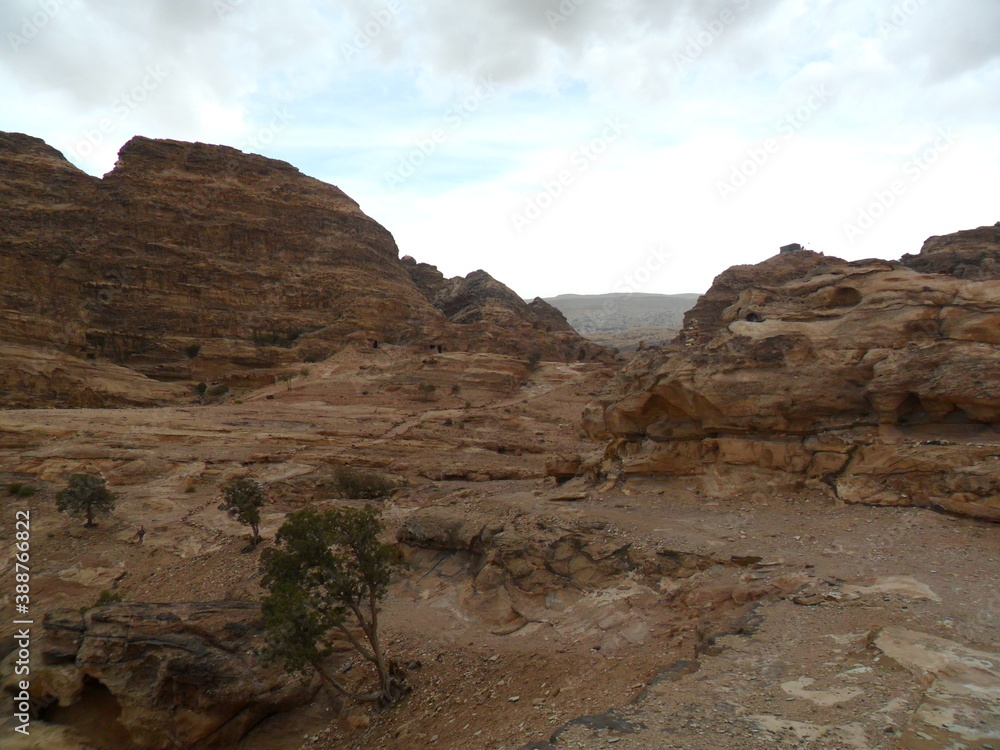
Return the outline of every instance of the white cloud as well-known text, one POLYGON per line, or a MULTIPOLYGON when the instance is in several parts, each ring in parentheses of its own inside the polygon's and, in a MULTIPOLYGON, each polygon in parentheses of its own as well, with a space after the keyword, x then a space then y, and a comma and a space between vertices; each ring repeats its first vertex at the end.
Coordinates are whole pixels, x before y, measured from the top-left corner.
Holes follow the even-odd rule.
POLYGON ((278 5, 257 0, 9 0, 0 7, 0 94, 9 104, 0 115, 0 128, 41 136, 93 174, 111 168, 118 148, 133 134, 248 145, 343 187, 396 235, 403 250, 457 274, 483 267, 524 294, 604 291, 653 246, 670 246, 678 254, 672 265, 647 283, 647 291, 698 291, 730 263, 758 260, 791 240, 854 257, 916 251, 924 236, 997 220, 987 187, 1000 165, 1000 4, 993 0, 903 0, 879 7, 856 0, 497 0, 460 4, 444 0, 348 0, 334 9, 319 0, 294 0, 278 5), (627 122, 627 133, 524 232, 513 231, 509 215, 537 194, 610 115, 627 122), (848 243, 843 229, 943 127, 955 129, 960 139, 861 236, 848 243), (770 138, 780 144, 737 193, 722 201, 717 186, 770 138), (389 186, 385 176, 436 128, 446 133, 403 185, 389 186), (485 78, 497 89, 455 126, 451 116, 485 78), (821 107, 802 109, 818 86, 830 92, 821 107))

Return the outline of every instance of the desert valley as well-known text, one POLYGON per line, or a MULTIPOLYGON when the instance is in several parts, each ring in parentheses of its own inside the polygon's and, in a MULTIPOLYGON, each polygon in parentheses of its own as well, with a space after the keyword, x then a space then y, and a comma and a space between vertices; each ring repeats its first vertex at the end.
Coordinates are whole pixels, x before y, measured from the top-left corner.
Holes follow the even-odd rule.
MULTIPOLYGON (((1000 749, 1000 224, 933 237, 898 260, 847 261, 802 248, 722 272, 707 293, 657 313, 653 302, 614 298, 590 331, 569 324, 588 315, 572 296, 526 301, 484 270, 453 279, 412 257, 347 194, 282 162, 221 146, 134 137, 104 178, 90 177, 37 137, 0 132, 0 483, 5 586, 0 590, 0 748, 7 750, 240 749, 683 750, 947 750, 1000 749), (379 707, 332 695, 313 669, 295 673, 267 657, 260 566, 285 518, 299 510, 368 506, 381 510, 385 538, 406 562, 382 601, 381 639, 409 689, 393 706, 379 707), (56 498, 73 473, 103 477, 118 500, 93 529, 56 508, 56 498), (260 545, 248 544, 248 529, 219 509, 223 487, 245 477, 265 489, 260 545), (17 610, 17 541, 30 541, 30 610, 17 610), (17 513, 30 517, 30 539, 15 535, 17 513)), ((372 676, 344 636, 325 667, 359 691, 372 676)))

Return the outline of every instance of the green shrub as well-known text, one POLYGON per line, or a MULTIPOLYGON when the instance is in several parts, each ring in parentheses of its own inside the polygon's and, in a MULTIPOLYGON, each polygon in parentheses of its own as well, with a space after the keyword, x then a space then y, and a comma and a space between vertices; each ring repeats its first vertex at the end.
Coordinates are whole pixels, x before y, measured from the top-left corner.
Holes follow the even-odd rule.
POLYGON ((255 546, 260 540, 259 525, 261 520, 260 509, 266 503, 266 494, 262 485, 254 480, 246 477, 229 481, 222 489, 223 502, 218 506, 219 510, 223 510, 232 518, 242 524, 250 526, 252 534, 251 539, 251 545, 255 546))
POLYGON ((201 346, 197 344, 192 344, 185 348, 185 353, 189 358, 194 359, 199 355, 201 346))
POLYGON ((36 490, 33 486, 21 483, 10 483, 7 488, 9 494, 13 496, 25 498, 33 496, 36 492, 36 490))
POLYGON ((207 389, 206 394, 210 397, 220 397, 226 395, 230 390, 228 386, 220 384, 212 386, 207 389))
POLYGON ((347 508, 322 511, 307 509, 289 515, 277 533, 276 546, 264 551, 262 586, 269 592, 261 603, 269 657, 280 659, 291 672, 313 667, 327 686, 346 697, 388 706, 406 694, 405 673, 385 654, 378 630, 381 600, 386 596, 393 574, 403 567, 396 548, 379 540, 383 528, 379 512, 372 508, 347 508), (362 662, 368 662, 379 683, 373 692, 359 694, 323 664, 345 634, 362 662))
POLYGON ((58 512, 66 512, 73 516, 86 519, 85 527, 90 528, 97 525, 94 520, 95 516, 111 514, 116 504, 117 496, 107 488, 105 480, 100 476, 85 474, 72 474, 69 479, 67 487, 59 492, 56 496, 56 503, 58 512))

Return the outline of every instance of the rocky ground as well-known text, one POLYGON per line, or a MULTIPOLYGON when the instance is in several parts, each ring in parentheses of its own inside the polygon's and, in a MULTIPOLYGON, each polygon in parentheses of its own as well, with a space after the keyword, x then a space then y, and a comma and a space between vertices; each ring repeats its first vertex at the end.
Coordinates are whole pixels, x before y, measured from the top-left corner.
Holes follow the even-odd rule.
MULTIPOLYGON (((386 646, 408 669, 413 692, 397 706, 381 713, 339 704, 320 692, 298 709, 262 720, 237 746, 248 750, 310 748, 612 748, 1000 748, 1000 650, 996 641, 1000 544, 996 524, 919 509, 846 505, 814 486, 728 481, 725 474, 589 485, 546 478, 546 461, 602 449, 580 432, 580 412, 610 378, 604 365, 544 363, 534 372, 521 360, 497 355, 434 354, 387 346, 345 351, 281 384, 217 403, 151 409, 0 411, 0 480, 32 483, 40 492, 30 499, 5 499, 5 506, 32 509, 33 605, 37 612, 91 606, 105 590, 129 602, 247 601, 257 596, 257 552, 244 554, 245 530, 217 510, 219 486, 245 474, 267 483, 272 497, 261 530, 272 538, 285 513, 309 503, 339 502, 325 489, 336 462, 374 469, 407 483, 382 502, 389 533, 402 539, 412 568, 393 586, 384 615, 386 646), (52 497, 71 471, 103 472, 121 499, 117 512, 93 531, 55 512, 52 497), (129 543, 140 522, 148 531, 142 545, 129 543)), ((51 709, 28 741, 16 740, 4 724, 0 747, 64 748, 125 746, 119 735, 51 709)), ((11 602, 5 591, 0 635, 9 635, 11 602)), ((362 675, 348 657, 339 664, 349 678, 362 675)))

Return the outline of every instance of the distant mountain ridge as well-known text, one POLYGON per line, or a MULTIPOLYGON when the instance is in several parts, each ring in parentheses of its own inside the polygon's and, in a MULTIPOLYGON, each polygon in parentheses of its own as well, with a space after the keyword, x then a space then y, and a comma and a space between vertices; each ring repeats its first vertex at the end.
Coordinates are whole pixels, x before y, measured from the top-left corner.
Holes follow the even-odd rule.
POLYGON ((597 295, 564 294, 544 300, 562 312, 571 325, 581 334, 617 332, 640 328, 666 328, 679 330, 683 325, 684 314, 694 306, 700 295, 695 293, 669 295, 642 293, 612 293, 597 295))

